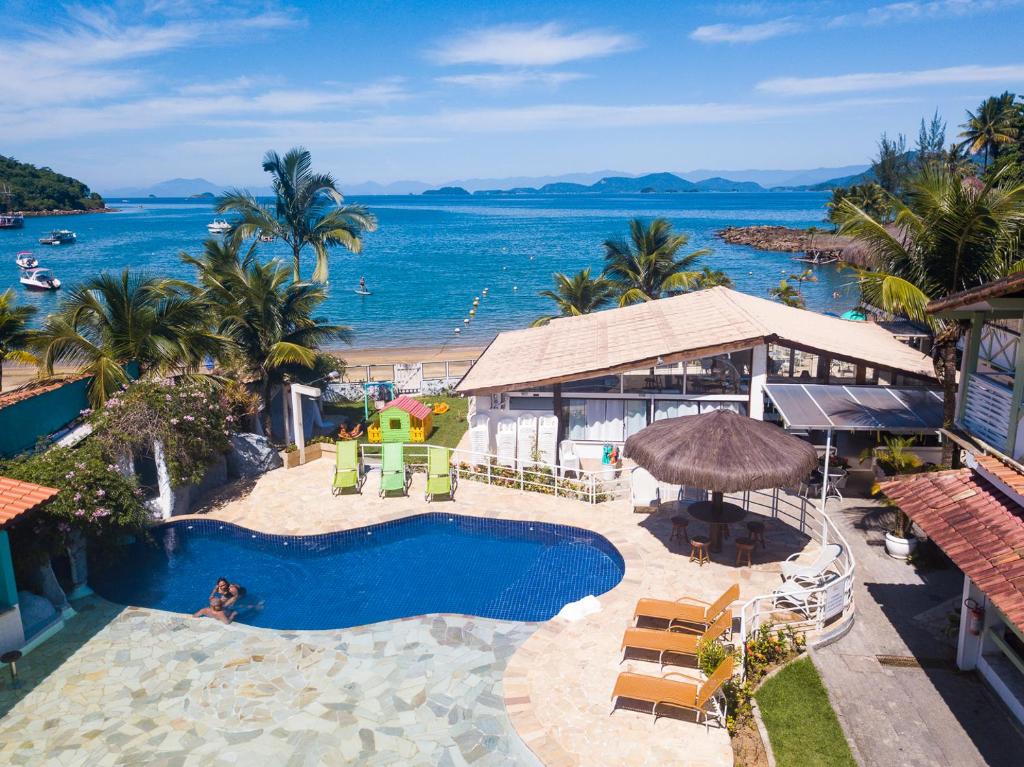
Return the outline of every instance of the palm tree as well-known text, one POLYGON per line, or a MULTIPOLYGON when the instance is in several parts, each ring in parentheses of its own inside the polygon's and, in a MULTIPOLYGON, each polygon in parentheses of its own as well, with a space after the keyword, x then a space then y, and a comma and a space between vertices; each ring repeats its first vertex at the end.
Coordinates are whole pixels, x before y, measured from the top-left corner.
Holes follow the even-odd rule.
POLYGON ((981 103, 975 112, 967 111, 967 119, 960 137, 965 139, 967 150, 972 154, 984 153, 984 168, 988 167, 990 159, 995 159, 1000 148, 1004 145, 1011 144, 1018 134, 1014 121, 1014 105, 1015 95, 1005 91, 1001 96, 990 97, 981 103))
POLYGON ((262 410, 261 420, 266 436, 271 436, 270 402, 274 389, 288 378, 313 369, 320 357, 320 347, 335 342, 351 343, 351 328, 328 323, 324 318, 313 316, 327 296, 321 284, 292 281, 289 268, 276 259, 262 265, 255 257, 255 244, 244 255, 240 253, 241 244, 236 240, 220 241, 208 240, 201 256, 192 257, 182 253, 183 261, 196 267, 204 301, 212 307, 218 333, 228 341, 221 359, 244 376, 258 381, 262 410))
POLYGON ((46 372, 52 376, 55 364, 74 364, 84 373, 94 376, 88 391, 90 403, 97 408, 130 380, 128 365, 137 364, 139 375, 195 371, 207 355, 216 355, 222 340, 209 329, 208 307, 191 292, 189 286, 179 281, 148 276, 125 269, 120 274, 104 273, 89 279, 65 298, 57 311, 46 319, 41 329, 33 334, 32 343, 46 372))
POLYGON ((588 267, 571 276, 560 273, 554 273, 555 289, 539 291, 539 295, 551 299, 558 309, 558 314, 541 317, 531 323, 531 327, 543 325, 558 317, 578 316, 596 311, 606 306, 615 295, 615 286, 602 275, 591 277, 591 269, 588 267))
POLYGON ((29 364, 36 363, 36 357, 27 351, 32 332, 28 326, 31 319, 37 311, 36 307, 28 305, 17 305, 14 289, 8 289, 0 294, 0 392, 3 387, 3 362, 8 361, 29 364))
MULTIPOLYGON (((874 255, 877 268, 857 272, 863 302, 891 313, 930 325, 934 336, 933 359, 936 373, 944 388, 944 428, 952 429, 955 412, 956 368, 956 348, 967 327, 963 321, 937 319, 925 311, 927 302, 1024 268, 1019 246, 1024 220, 1024 184, 1004 188, 998 185, 1003 173, 997 173, 985 184, 966 183, 959 174, 942 167, 924 172, 907 190, 907 203, 891 196, 895 217, 894 226, 888 228, 847 200, 839 208, 840 232, 862 241, 874 255)), ((944 441, 943 462, 948 466, 952 462, 953 442, 944 441)))
POLYGON ((706 265, 701 271, 697 273, 691 287, 695 290, 703 290, 708 288, 720 286, 720 287, 733 288, 734 284, 731 278, 723 270, 714 270, 706 265))
POLYGON ((805 301, 798 287, 785 279, 781 279, 777 286, 768 289, 769 295, 783 304, 792 307, 801 309, 805 308, 805 301))
POLYGON ((647 225, 640 219, 630 220, 630 240, 608 240, 604 242, 606 268, 605 275, 618 289, 620 306, 658 299, 690 288, 698 277, 698 272, 694 271, 698 261, 709 253, 710 249, 702 249, 678 258, 677 252, 689 242, 688 235, 674 233, 670 222, 664 218, 656 218, 647 225))
POLYGON ((276 200, 273 207, 262 204, 249 192, 235 189, 220 198, 217 207, 218 213, 235 212, 242 218, 233 229, 234 237, 242 239, 260 235, 282 240, 292 249, 292 280, 300 281, 300 253, 308 244, 316 255, 316 263, 312 278, 314 282, 326 282, 329 274, 328 249, 340 245, 357 254, 362 249, 362 233, 376 230, 376 218, 361 205, 343 205, 343 197, 332 175, 313 172, 310 152, 300 146, 288 151, 282 159, 275 151, 267 152, 263 160, 262 169, 271 174, 276 200))

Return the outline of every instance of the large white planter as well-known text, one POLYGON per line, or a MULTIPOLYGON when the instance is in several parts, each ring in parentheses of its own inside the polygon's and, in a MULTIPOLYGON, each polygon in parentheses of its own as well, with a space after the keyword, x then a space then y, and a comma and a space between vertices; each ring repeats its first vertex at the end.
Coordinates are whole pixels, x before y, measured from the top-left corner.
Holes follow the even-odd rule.
POLYGON ((907 538, 898 537, 888 531, 885 535, 885 545, 886 551, 891 557, 905 561, 916 548, 917 544, 917 540, 915 537, 907 538))

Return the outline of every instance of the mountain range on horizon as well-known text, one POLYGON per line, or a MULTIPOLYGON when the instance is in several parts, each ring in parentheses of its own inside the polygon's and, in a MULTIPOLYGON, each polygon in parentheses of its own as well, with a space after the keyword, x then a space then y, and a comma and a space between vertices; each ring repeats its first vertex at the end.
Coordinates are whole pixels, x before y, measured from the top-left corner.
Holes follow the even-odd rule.
MULTIPOLYGON (((806 169, 757 169, 735 170, 701 169, 672 173, 639 174, 613 170, 606 170, 545 176, 455 179, 437 185, 415 180, 406 180, 384 183, 371 181, 339 184, 346 195, 354 196, 421 194, 426 191, 443 187, 460 187, 471 193, 484 192, 498 193, 513 190, 539 190, 543 193, 577 193, 624 192, 634 185, 624 182, 629 179, 658 179, 666 183, 668 175, 686 182, 672 191, 766 191, 770 189, 827 189, 849 183, 851 178, 858 177, 870 168, 868 164, 806 169), (611 184, 601 184, 608 179, 616 180, 611 184)), ((203 178, 174 178, 147 186, 127 186, 101 190, 106 198, 173 197, 188 197, 208 193, 219 194, 235 185, 217 183, 203 178)), ((257 195, 272 194, 269 186, 245 187, 257 195)), ((648 184, 658 190, 658 183, 648 184)))

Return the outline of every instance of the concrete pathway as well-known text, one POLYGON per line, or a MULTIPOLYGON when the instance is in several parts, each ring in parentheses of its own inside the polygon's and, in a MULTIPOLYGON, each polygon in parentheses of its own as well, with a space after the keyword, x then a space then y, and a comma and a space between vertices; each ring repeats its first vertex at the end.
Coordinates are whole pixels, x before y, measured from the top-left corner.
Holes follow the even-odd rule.
POLYGON ((857 619, 851 632, 839 641, 812 654, 859 763, 865 767, 932 767, 939 765, 1004 767, 1024 763, 1024 738, 1013 719, 975 673, 959 673, 953 664, 956 638, 942 635, 950 611, 959 608, 963 576, 954 568, 919 573, 914 567, 886 556, 876 508, 850 498, 841 510, 830 504, 830 513, 851 545, 857 564, 856 591, 857 619))

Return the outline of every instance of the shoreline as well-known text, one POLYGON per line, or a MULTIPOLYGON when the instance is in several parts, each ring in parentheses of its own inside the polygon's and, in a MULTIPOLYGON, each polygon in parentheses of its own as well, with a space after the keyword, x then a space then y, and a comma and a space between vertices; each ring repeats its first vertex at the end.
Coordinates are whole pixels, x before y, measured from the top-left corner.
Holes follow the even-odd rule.
MULTIPOLYGON (((421 345, 405 347, 374 347, 327 349, 323 351, 344 361, 346 366, 352 368, 381 365, 385 366, 400 363, 434 363, 475 361, 485 349, 484 345, 472 345, 455 347, 442 345, 421 345)), ((8 363, 3 366, 3 382, 2 391, 6 392, 32 382, 37 378, 37 367, 8 363)), ((59 375, 72 375, 77 372, 77 368, 66 366, 55 368, 55 373, 59 375)))
POLYGON ((42 211, 14 211, 9 215, 19 215, 26 218, 81 215, 108 213, 118 212, 121 209, 106 206, 98 209, 81 210, 65 209, 57 209, 42 211))

